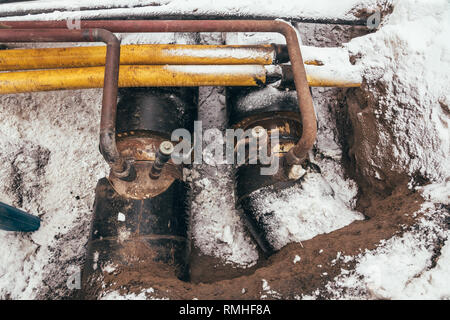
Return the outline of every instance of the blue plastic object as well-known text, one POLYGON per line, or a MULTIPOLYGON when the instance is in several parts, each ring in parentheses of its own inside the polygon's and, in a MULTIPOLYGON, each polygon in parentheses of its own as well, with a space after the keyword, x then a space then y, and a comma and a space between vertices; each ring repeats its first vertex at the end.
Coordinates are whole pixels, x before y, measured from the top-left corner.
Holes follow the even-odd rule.
POLYGON ((40 226, 40 221, 39 217, 30 214, 11 206, 5 204, 0 201, 0 229, 2 230, 11 231, 30 232, 38 230, 40 226))

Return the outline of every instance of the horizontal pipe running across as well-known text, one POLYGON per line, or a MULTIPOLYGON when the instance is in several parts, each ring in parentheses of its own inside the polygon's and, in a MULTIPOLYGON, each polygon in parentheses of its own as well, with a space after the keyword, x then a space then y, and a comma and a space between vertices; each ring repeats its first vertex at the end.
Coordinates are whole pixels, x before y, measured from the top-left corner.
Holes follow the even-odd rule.
MULTIPOLYGON (((237 65, 233 66, 207 65, 175 66, 177 65, 136 66, 122 65, 119 70, 119 87, 150 87, 185 86, 256 86, 266 83, 266 72, 264 67, 259 65, 237 65)), ((104 67, 89 67, 87 68, 72 68, 64 69, 9 72, 0 73, 0 94, 39 91, 48 91, 66 89, 82 89, 103 87, 104 67)))
MULTIPOLYGON (((288 61, 288 56, 286 46, 280 45, 191 45, 166 44, 142 44, 138 45, 121 45, 120 64, 125 65, 162 65, 166 64, 175 65, 220 65, 253 64, 268 65, 276 63, 283 63, 288 61)), ((0 71, 15 70, 46 69, 70 67, 85 67, 104 66, 105 62, 106 50, 105 46, 91 46, 87 47, 46 48, 34 49, 18 49, 0 50, 0 71)))
MULTIPOLYGON (((145 87, 206 86, 259 86, 268 82, 270 77, 274 83, 277 79, 271 74, 273 68, 257 65, 134 65, 121 65, 119 71, 119 87, 145 87)), ((86 68, 76 68, 7 72, 0 73, 0 94, 57 90, 97 88, 103 87, 104 67, 88 67, 86 68)), ((333 78, 331 73, 327 79, 322 73, 313 74, 307 74, 309 86, 357 87, 361 84, 348 79, 333 78)), ((281 80, 281 74, 278 75, 281 80)))

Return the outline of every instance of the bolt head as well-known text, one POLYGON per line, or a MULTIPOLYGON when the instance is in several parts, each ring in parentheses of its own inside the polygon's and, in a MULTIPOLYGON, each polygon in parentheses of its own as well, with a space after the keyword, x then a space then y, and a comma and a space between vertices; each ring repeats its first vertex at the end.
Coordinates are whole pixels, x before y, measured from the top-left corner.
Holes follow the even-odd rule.
POLYGON ((164 141, 160 144, 159 148, 160 152, 165 155, 170 155, 174 150, 174 145, 169 141, 164 141))
POLYGON ((252 128, 252 136, 256 138, 257 137, 264 137, 267 133, 265 129, 261 126, 254 126, 256 127, 252 128))

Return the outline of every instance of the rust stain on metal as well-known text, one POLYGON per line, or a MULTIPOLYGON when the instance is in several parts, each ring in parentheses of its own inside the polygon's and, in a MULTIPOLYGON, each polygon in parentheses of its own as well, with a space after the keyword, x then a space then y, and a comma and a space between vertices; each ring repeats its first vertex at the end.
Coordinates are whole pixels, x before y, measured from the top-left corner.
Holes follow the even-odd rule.
POLYGON ((182 180, 183 178, 182 168, 176 165, 170 160, 163 168, 160 176, 156 181, 149 178, 149 173, 155 160, 155 156, 160 144, 165 138, 146 132, 137 132, 131 131, 118 134, 117 146, 121 156, 128 161, 132 162, 136 172, 136 178, 132 181, 124 181, 112 175, 108 179, 116 192, 124 197, 134 199, 146 199, 155 197, 168 189, 175 179, 182 180))

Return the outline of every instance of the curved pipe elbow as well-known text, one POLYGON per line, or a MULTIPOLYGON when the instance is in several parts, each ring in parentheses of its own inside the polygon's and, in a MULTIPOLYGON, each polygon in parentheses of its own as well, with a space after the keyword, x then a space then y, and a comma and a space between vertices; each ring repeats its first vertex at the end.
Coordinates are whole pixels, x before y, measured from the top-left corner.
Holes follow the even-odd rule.
POLYGON ((104 29, 90 29, 90 35, 94 41, 101 41, 107 44, 103 93, 100 129, 100 150, 105 160, 111 168, 111 173, 118 178, 125 181, 133 181, 136 177, 135 167, 130 162, 123 159, 118 150, 115 138, 115 132, 117 109, 118 81, 120 58, 120 40, 111 32, 104 29))
POLYGON ((306 157, 309 151, 312 149, 316 139, 317 133, 317 126, 315 113, 311 94, 308 83, 296 30, 288 23, 281 21, 276 21, 273 23, 277 26, 277 31, 285 37, 287 45, 293 73, 294 81, 297 93, 298 102, 302 120, 302 135, 300 139, 296 144, 286 155, 286 164, 291 165, 300 164, 306 157))
POLYGON ((110 167, 111 169, 111 173, 118 178, 125 181, 131 181, 135 180, 136 176, 136 171, 132 163, 123 159, 117 149, 115 138, 115 132, 110 130, 100 131, 100 151, 103 157, 110 167))

